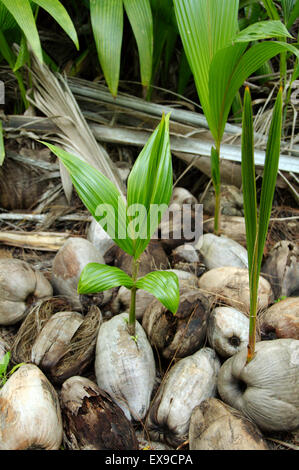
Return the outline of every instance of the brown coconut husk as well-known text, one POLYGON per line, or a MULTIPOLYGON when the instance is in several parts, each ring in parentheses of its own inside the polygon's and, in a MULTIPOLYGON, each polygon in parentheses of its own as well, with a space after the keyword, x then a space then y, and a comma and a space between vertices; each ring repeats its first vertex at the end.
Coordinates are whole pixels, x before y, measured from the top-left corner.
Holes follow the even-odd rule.
POLYGON ((31 349, 38 335, 47 321, 51 318, 52 315, 60 311, 66 311, 71 310, 71 306, 69 302, 62 297, 49 297, 39 301, 32 306, 30 311, 21 325, 15 338, 12 348, 12 360, 15 364, 22 362, 31 362, 31 349))
POLYGON ((83 322, 70 341, 69 346, 66 350, 64 356, 60 359, 52 370, 52 377, 56 382, 61 383, 71 376, 80 375, 87 367, 91 362, 95 348, 98 333, 102 317, 100 309, 94 305, 90 309, 83 322))
MULTIPOLYGON (((95 346, 99 327, 101 322, 101 311, 95 306, 91 306, 81 325, 75 333, 66 349, 55 364, 51 364, 51 368, 44 371, 55 383, 60 383, 73 375, 79 375, 84 371, 91 361, 95 346)), ((70 304, 63 298, 48 298, 34 306, 22 324, 12 348, 12 355, 14 363, 25 362, 32 362, 31 354, 33 346, 39 334, 49 319, 56 313, 71 310, 70 304)))

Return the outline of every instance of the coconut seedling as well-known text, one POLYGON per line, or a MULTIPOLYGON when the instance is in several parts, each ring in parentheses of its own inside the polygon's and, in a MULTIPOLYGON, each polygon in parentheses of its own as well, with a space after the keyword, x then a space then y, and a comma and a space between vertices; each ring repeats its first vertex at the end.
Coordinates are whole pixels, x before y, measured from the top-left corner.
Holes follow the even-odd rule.
POLYGON ((90 263, 86 265, 81 274, 78 286, 78 293, 83 294, 97 293, 115 287, 124 286, 131 290, 131 299, 128 322, 128 330, 131 336, 135 337, 135 319, 136 291, 141 288, 154 295, 169 310, 175 315, 179 302, 179 286, 176 274, 168 271, 154 271, 138 279, 138 272, 140 257, 148 245, 160 222, 162 215, 166 210, 170 201, 172 192, 172 167, 169 136, 169 115, 163 116, 160 123, 149 139, 136 161, 128 178, 127 191, 127 203, 112 182, 98 171, 77 157, 53 145, 45 143, 60 159, 69 172, 73 183, 82 201, 94 217, 118 246, 132 257, 132 277, 119 268, 97 263, 90 263))
POLYGON ((214 141, 214 145, 211 149, 211 173, 215 194, 214 234, 219 235, 220 229, 220 148, 226 122, 234 99, 244 81, 270 59, 280 53, 289 51, 298 56, 298 50, 289 43, 278 41, 257 41, 272 38, 285 39, 291 37, 285 25, 278 20, 262 21, 250 25, 239 32, 238 18, 239 0, 174 0, 174 7, 179 30, 185 53, 192 71, 201 105, 214 141), (253 40, 254 44, 248 49, 248 46, 253 40))
POLYGON ((255 177, 254 154, 254 145, 252 111, 252 106, 250 92, 246 86, 244 100, 242 142, 242 177, 244 200, 244 211, 246 230, 249 275, 250 297, 250 315, 249 338, 247 364, 253 359, 255 351, 256 327, 256 322, 258 295, 259 278, 269 223, 278 169, 282 123, 282 88, 279 90, 273 112, 272 120, 269 132, 261 193, 259 213, 257 209, 257 201, 255 177))
POLYGON ((218 378, 218 390, 222 400, 241 411, 258 425, 261 430, 270 431, 290 431, 299 428, 299 342, 291 337, 269 341, 261 341, 255 345, 256 333, 256 323, 259 276, 270 216, 278 168, 282 122, 282 89, 279 90, 273 112, 267 145, 259 212, 257 210, 253 145, 252 104, 248 87, 245 91, 243 117, 242 144, 242 166, 244 201, 249 272, 250 304, 250 320, 248 349, 244 348, 225 362, 221 367, 218 378))

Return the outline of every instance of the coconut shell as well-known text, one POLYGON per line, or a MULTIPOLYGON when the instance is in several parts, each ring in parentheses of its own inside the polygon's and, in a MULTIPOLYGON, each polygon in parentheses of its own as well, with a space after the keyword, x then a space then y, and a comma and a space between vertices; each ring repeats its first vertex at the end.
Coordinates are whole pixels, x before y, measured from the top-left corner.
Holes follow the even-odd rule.
POLYGON ((193 410, 190 421, 189 434, 189 446, 190 450, 268 450, 268 447, 261 433, 256 425, 238 411, 232 408, 215 398, 209 398, 203 402, 193 410))
MULTIPOLYGON (((199 279, 198 284, 201 290, 202 290, 209 294, 215 303, 222 303, 233 307, 245 313, 249 312, 250 306, 249 273, 247 269, 227 266, 212 269, 203 274, 199 279)), ((260 276, 259 280, 258 299, 258 310, 266 309, 273 299, 273 295, 270 283, 261 276, 260 276)))
POLYGON ((71 305, 64 298, 56 297, 50 297, 39 301, 29 309, 29 312, 25 319, 22 323, 15 337, 12 347, 12 359, 15 364, 23 362, 31 362, 31 350, 36 338, 48 320, 57 312, 71 310, 71 305))
POLYGON ((256 423, 262 431, 291 431, 299 428, 299 341, 292 339, 278 339, 271 341, 262 341, 256 344, 256 350, 254 358, 246 365, 247 347, 227 360, 221 367, 218 378, 218 391, 223 401, 236 408, 256 423))
POLYGON ((2 258, 0 261, 0 325, 12 325, 24 319, 28 312, 28 307, 40 298, 51 296, 53 292, 52 286, 45 278, 42 274, 36 271, 27 263, 18 259, 8 258, 2 258))
POLYGON ((268 339, 291 338, 299 340, 299 297, 289 297, 274 304, 268 309, 262 313, 260 318, 261 328, 261 333, 264 339, 268 339))
POLYGON ((155 380, 156 370, 152 348, 141 325, 136 320, 136 335, 134 340, 129 333, 127 325, 128 319, 128 313, 122 313, 103 323, 99 329, 96 347, 95 372, 98 386, 109 394, 112 398, 121 408, 128 419, 141 420, 145 417, 148 409, 155 380))
POLYGON ((193 196, 191 192, 186 189, 182 187, 178 187, 176 186, 173 190, 171 199, 170 204, 170 205, 175 204, 180 205, 178 206, 182 207, 187 204, 189 204, 192 206, 199 203, 198 202, 195 196, 193 196))
POLYGON ((187 233, 187 226, 184 227, 184 219, 190 222, 190 230, 194 231, 196 222, 201 224, 201 214, 193 209, 191 205, 182 207, 179 204, 173 203, 164 214, 158 229, 154 235, 155 238, 159 238, 161 241, 163 246, 167 253, 179 246, 186 243, 192 243, 196 242, 194 233, 187 233))
MULTIPOLYGON (((210 346, 222 357, 229 357, 235 354, 245 347, 247 346, 249 333, 249 318, 243 313, 231 307, 216 307, 211 313, 208 318, 207 335, 210 346)), ((260 339, 258 333, 256 340, 260 339)))
MULTIPOLYGON (((158 240, 151 240, 149 244, 145 250, 141 255, 139 259, 140 261, 138 275, 140 278, 151 272, 155 270, 160 270, 167 269, 169 265, 168 259, 164 250, 161 244, 158 240)), ((117 246, 116 246, 111 250, 107 252, 107 258, 105 257, 106 263, 112 264, 126 272, 128 275, 132 276, 132 257, 117 246)))
POLYGON ((145 312, 143 318, 142 325, 153 348, 158 350, 165 359, 172 359, 174 355, 178 358, 189 356, 199 349, 204 343, 206 337, 207 319, 210 308, 209 299, 198 289, 194 290, 186 289, 181 291, 180 296, 180 302, 177 313, 174 315, 163 306, 158 300, 154 300, 148 307, 145 312))
MULTIPOLYGON (((74 309, 81 310, 83 306, 80 300, 80 297, 77 291, 78 284, 83 268, 89 263, 97 263, 104 264, 104 259, 100 252, 87 240, 82 238, 78 238, 70 237, 64 244, 57 253, 53 261, 52 278, 52 283, 57 294, 67 297, 73 306, 74 309)), ((98 297, 99 303, 98 305, 107 302, 111 299, 111 291, 106 291, 98 297)))
POLYGON ((248 268, 248 257, 247 250, 242 246, 233 240, 222 236, 220 237, 213 234, 204 234, 199 240, 196 246, 203 258, 203 261, 208 270, 224 266, 232 266, 242 268, 248 268))
POLYGON ((152 402, 146 422, 146 428, 151 437, 154 441, 159 440, 168 444, 176 448, 187 439, 190 419, 193 409, 197 406, 204 400, 215 395, 216 391, 216 384, 218 371, 220 367, 220 362, 213 350, 209 348, 202 348, 194 354, 178 361, 169 371, 164 377, 160 387, 152 402))
POLYGON ((20 362, 34 362, 50 377, 53 382, 61 383, 73 375, 81 374, 89 365, 93 357, 97 335, 102 319, 100 310, 95 306, 91 307, 87 315, 84 318, 80 313, 66 311, 68 305, 65 301, 65 310, 51 314, 61 302, 50 300, 34 308, 30 313, 26 319, 26 323, 21 326, 12 349, 13 359, 15 363, 20 362))
POLYGON ((73 450, 138 450, 138 444, 134 429, 131 423, 125 416, 122 410, 114 403, 109 395, 98 387, 95 383, 86 378, 77 376, 73 376, 63 383, 61 391, 61 398, 62 414, 64 426, 64 441, 68 449, 73 450))
POLYGON ((43 371, 56 383, 61 383, 65 380, 73 375, 81 374, 91 362, 94 353, 97 335, 101 321, 101 312, 95 305, 85 317, 76 312, 60 312, 56 314, 46 323, 33 344, 31 354, 31 360, 40 366, 43 371))
MULTIPOLYGON (((220 234, 235 241, 245 247, 246 247, 246 233, 245 218, 238 216, 229 216, 221 215, 220 228, 220 234)), ((209 218, 203 222, 203 226, 204 232, 213 233, 214 231, 214 218, 209 218)))
POLYGON ((61 446, 63 431, 60 407, 57 393, 52 385, 36 365, 30 364, 25 364, 18 369, 9 379, 4 385, 0 392, 0 450, 58 450, 61 446))
MULTIPOLYGON (((220 192, 220 208, 221 214, 228 216, 244 216, 243 205, 243 195, 240 189, 235 186, 222 184, 220 192)), ((199 200, 203 205, 203 209, 205 214, 214 215, 215 209, 215 191, 213 185, 208 190, 199 200)))
POLYGON ((299 248, 295 243, 284 240, 282 240, 273 247, 267 257, 262 269, 262 274, 269 280, 276 299, 283 296, 299 295, 299 248))
POLYGON ((115 243, 107 233, 102 227, 95 219, 93 219, 89 227, 87 237, 88 241, 90 241, 96 249, 100 252, 104 258, 106 253, 111 247, 115 246, 115 243))

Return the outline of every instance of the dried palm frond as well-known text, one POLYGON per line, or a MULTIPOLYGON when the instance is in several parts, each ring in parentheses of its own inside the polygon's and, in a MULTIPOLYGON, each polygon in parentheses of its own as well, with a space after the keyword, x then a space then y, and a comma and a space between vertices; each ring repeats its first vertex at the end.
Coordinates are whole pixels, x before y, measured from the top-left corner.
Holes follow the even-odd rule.
MULTIPOLYGON (((114 183, 122 195, 123 191, 123 186, 117 170, 105 149, 97 142, 84 118, 76 101, 66 81, 62 75, 52 73, 50 69, 44 64, 40 63, 32 53, 31 69, 33 86, 33 98, 28 96, 28 100, 54 122, 59 129, 59 132, 53 140, 60 143, 65 150, 76 155, 100 171, 114 183)), ((70 200, 72 189, 70 178, 64 167, 60 166, 61 176, 63 186, 67 199, 70 200)))

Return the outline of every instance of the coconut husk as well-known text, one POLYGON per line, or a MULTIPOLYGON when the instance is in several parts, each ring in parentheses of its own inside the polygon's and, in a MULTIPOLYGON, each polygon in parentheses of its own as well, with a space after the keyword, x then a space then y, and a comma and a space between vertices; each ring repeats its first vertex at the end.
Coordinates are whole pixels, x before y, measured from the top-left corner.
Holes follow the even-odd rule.
POLYGON ((87 367, 91 361, 95 347, 98 333, 102 318, 100 309, 96 306, 92 306, 89 311, 84 320, 72 338, 66 351, 64 356, 63 356, 52 370, 51 376, 57 383, 61 383, 73 375, 80 375, 87 367))
POLYGON ((71 310, 71 305, 64 297, 50 297, 39 301, 32 307, 19 329, 12 347, 12 361, 16 363, 25 362, 31 362, 31 350, 35 340, 45 324, 51 317, 54 314, 60 311, 66 311, 71 310))

